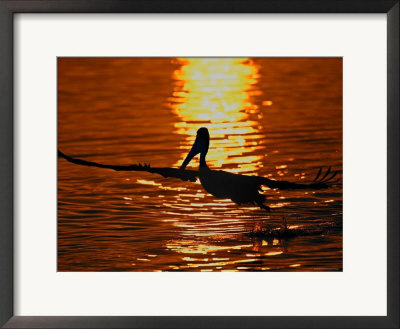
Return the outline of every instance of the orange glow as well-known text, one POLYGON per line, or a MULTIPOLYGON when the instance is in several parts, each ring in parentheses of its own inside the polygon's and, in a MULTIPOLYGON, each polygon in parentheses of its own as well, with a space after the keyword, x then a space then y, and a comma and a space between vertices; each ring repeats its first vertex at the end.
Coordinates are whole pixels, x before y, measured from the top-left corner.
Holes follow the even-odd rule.
POLYGON ((253 244, 227 246, 209 245, 204 244, 193 241, 188 240, 184 241, 178 240, 180 241, 174 241, 166 245, 167 248, 179 253, 190 254, 208 254, 216 251, 229 250, 237 250, 251 248, 253 244))
POLYGON ((279 255, 283 253, 282 251, 279 251, 275 252, 270 252, 263 254, 266 256, 272 256, 279 255))
POLYGON ((162 184, 156 183, 157 182, 142 179, 138 179, 137 182, 141 184, 145 185, 160 186, 162 184))
MULTIPOLYGON (((254 96, 262 94, 257 85, 259 76, 257 67, 251 60, 238 58, 191 58, 178 60, 182 67, 174 71, 175 89, 169 100, 172 111, 179 119, 174 123, 175 133, 184 137, 183 143, 180 145, 181 153, 174 166, 179 167, 186 156, 195 139, 197 130, 204 125, 209 129, 211 141, 207 159, 208 165, 214 169, 218 168, 235 173, 257 174, 258 170, 263 167, 263 155, 265 146, 261 143, 265 137, 260 130, 260 119, 262 115, 258 106, 252 102, 254 96)), ((162 203, 164 207, 186 210, 186 218, 198 218, 210 219, 210 213, 200 211, 204 208, 219 209, 232 203, 229 199, 205 201, 206 193, 202 189, 195 194, 181 193, 175 198, 180 201, 178 206, 170 202, 162 203), (189 207, 183 206, 181 200, 190 200, 189 207)), ((205 244, 196 240, 183 244, 181 238, 167 244, 168 248, 178 253, 193 254, 211 254, 215 252, 229 252, 233 250, 250 249, 253 245, 242 245, 222 246, 210 244, 205 244)), ((173 222, 174 227, 181 229, 180 238, 185 237, 207 238, 217 235, 220 230, 219 225, 198 225, 189 220, 173 222)), ((223 266, 237 262, 225 260, 212 263, 206 266, 223 266)), ((198 168, 198 156, 189 165, 198 168)), ((191 268, 205 266, 201 264, 193 263, 187 265, 191 268)), ((258 210, 258 206, 249 209, 258 210)))
MULTIPOLYGON (((182 152, 175 166, 180 166, 195 138, 197 129, 205 125, 209 129, 211 139, 209 152, 207 156, 207 160, 211 168, 220 168, 226 165, 231 165, 224 170, 239 173, 256 173, 258 169, 262 167, 262 155, 245 155, 264 148, 259 142, 264 136, 259 133, 259 119, 261 115, 258 106, 251 102, 252 97, 263 92, 254 88, 258 78, 258 69, 250 60, 238 58, 190 58, 180 60, 182 67, 174 72, 174 78, 176 82, 176 88, 170 100, 173 112, 181 119, 174 124, 176 134, 185 135, 185 141, 181 146, 182 152)), ((199 159, 194 159, 192 166, 197 166, 199 159)))
MULTIPOLYGON (((319 168, 327 169, 338 170, 338 183, 326 190, 283 190, 262 186, 267 205, 273 210, 268 213, 255 204, 237 204, 225 195, 220 199, 208 193, 199 182, 186 181, 143 171, 119 171, 77 165, 59 157, 57 168, 57 271, 142 271, 311 271, 342 270, 343 244, 341 225, 343 217, 342 190, 342 59, 328 58, 126 58, 74 58, 58 58, 57 71, 58 148, 67 154, 84 160, 116 165, 149 164, 154 168, 179 168, 196 138, 198 127, 208 127, 211 139, 206 161, 211 169, 297 182, 309 182, 316 177, 319 168), (297 229, 293 238, 286 239, 274 232, 284 229, 297 229)), ((198 154, 188 166, 198 171, 199 158, 198 154)))

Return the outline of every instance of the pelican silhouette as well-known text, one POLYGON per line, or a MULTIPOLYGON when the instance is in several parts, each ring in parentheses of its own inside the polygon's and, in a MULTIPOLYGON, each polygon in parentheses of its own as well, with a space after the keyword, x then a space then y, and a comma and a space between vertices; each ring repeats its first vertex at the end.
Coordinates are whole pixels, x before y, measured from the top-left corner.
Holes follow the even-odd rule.
POLYGON ((235 174, 220 170, 213 170, 208 167, 206 161, 210 139, 209 133, 207 128, 203 127, 198 130, 194 144, 179 169, 175 168, 162 168, 152 167, 148 164, 118 165, 111 165, 98 163, 75 158, 66 155, 58 149, 58 155, 70 162, 81 165, 110 169, 118 171, 143 171, 160 174, 164 177, 171 177, 178 178, 185 181, 195 181, 198 177, 204 189, 209 193, 217 198, 227 198, 239 205, 244 204, 250 204, 257 205, 262 209, 270 212, 270 208, 265 204, 266 196, 259 193, 262 189, 261 186, 266 186, 272 189, 321 189, 328 188, 333 179, 336 175, 337 171, 331 172, 331 166, 321 177, 322 169, 321 167, 315 178, 311 183, 298 183, 286 181, 278 181, 264 177, 235 174), (198 171, 185 169, 196 154, 200 154, 200 162, 198 171))

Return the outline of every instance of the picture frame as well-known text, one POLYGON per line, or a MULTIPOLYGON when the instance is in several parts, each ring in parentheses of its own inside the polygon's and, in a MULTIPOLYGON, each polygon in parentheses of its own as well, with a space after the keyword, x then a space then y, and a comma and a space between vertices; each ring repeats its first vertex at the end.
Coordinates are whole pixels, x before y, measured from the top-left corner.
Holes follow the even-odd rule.
POLYGON ((0 129, 1 133, 0 144, 0 282, 0 325, 4 328, 164 328, 168 327, 205 328, 336 328, 352 327, 357 328, 399 328, 399 207, 398 203, 399 195, 399 0, 371 0, 367 1, 353 0, 346 1, 334 0, 321 1, 307 0, 280 0, 266 1, 258 0, 244 1, 240 0, 226 1, 195 1, 175 0, 166 2, 162 0, 144 0, 136 1, 114 0, 83 1, 73 0, 40 0, 36 1, 2 0, 0 4, 0 41, 2 45, 0 49, 0 129), (294 13, 385 13, 387 17, 387 140, 387 193, 388 197, 387 212, 387 316, 349 316, 345 317, 325 316, 293 316, 289 317, 275 316, 250 317, 240 316, 231 317, 185 316, 156 317, 124 316, 120 317, 100 316, 14 316, 14 272, 13 268, 14 238, 13 222, 14 218, 14 129, 13 94, 13 16, 18 13, 294 13))

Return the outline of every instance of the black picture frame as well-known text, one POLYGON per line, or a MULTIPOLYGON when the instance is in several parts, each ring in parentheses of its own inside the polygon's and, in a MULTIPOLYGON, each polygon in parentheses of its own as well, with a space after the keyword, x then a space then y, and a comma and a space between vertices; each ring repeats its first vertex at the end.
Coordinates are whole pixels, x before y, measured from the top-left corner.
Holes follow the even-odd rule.
POLYGON ((399 152, 399 0, 223 0, 95 0, 0 0, 0 325, 4 328, 318 328, 399 328, 399 152), (210 317, 206 316, 184 317, 156 317, 64 316, 14 316, 13 275, 13 196, 14 192, 13 131, 13 19, 15 13, 385 13, 387 17, 387 143, 387 243, 387 316, 372 316, 366 317, 350 316, 342 317, 338 316, 248 317, 210 317))

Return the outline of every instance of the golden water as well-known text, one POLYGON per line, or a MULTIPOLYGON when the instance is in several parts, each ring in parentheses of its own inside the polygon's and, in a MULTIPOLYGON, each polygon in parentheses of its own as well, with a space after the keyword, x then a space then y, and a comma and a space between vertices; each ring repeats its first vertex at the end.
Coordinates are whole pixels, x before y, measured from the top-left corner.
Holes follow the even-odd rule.
MULTIPOLYGON (((302 181, 312 180, 320 167, 331 166, 342 174, 342 59, 328 58, 193 58, 186 59, 164 58, 60 58, 58 64, 58 145, 63 152, 86 160, 114 164, 150 163, 153 167, 179 167, 194 141, 197 129, 203 126, 208 127, 211 138, 207 161, 210 168, 248 175, 259 175, 281 180, 302 181)), ((65 271, 217 271, 230 270, 321 271, 342 269, 342 189, 340 184, 321 191, 278 191, 265 189, 268 205, 273 209, 269 214, 255 206, 239 207, 227 199, 218 199, 206 193, 199 182, 193 183, 142 172, 116 172, 111 170, 79 166, 58 158, 58 271, 65 271), (268 224, 273 228, 281 225, 284 217, 290 227, 335 226, 322 234, 277 240, 250 237, 248 233, 268 224)), ((189 166, 197 168, 199 159, 194 159, 189 166)))

